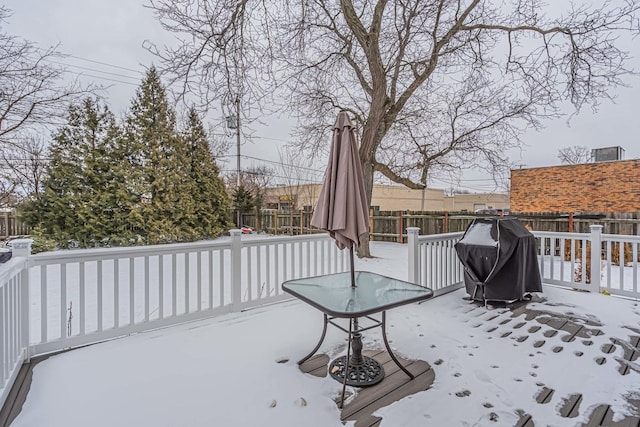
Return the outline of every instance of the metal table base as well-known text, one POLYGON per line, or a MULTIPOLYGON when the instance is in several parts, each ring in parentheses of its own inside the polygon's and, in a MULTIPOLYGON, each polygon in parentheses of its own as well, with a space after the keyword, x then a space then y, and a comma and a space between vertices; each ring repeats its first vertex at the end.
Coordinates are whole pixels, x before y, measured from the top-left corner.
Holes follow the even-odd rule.
POLYGON ((330 317, 324 312, 324 322, 321 337, 314 349, 306 356, 297 362, 299 366, 312 357, 319 349, 325 339, 328 323, 348 334, 347 354, 336 359, 329 365, 329 374, 335 379, 343 384, 341 400, 339 406, 343 407, 346 389, 347 385, 358 387, 366 387, 376 385, 384 379, 384 369, 375 359, 362 355, 362 336, 361 332, 378 327, 382 327, 382 335, 385 346, 391 358, 398 367, 408 375, 411 380, 415 378, 398 360, 390 347, 386 334, 386 311, 381 311, 381 319, 376 319, 370 316, 364 316, 374 324, 365 327, 361 327, 357 318, 349 318, 349 330, 334 322, 335 317, 330 317))

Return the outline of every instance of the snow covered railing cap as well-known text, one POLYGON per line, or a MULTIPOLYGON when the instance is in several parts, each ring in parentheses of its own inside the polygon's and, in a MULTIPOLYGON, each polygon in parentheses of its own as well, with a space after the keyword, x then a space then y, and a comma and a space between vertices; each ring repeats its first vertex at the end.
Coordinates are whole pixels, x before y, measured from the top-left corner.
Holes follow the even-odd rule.
POLYGON ((31 255, 31 248, 33 241, 32 239, 15 239, 10 241, 10 245, 12 249, 13 257, 27 257, 31 255))

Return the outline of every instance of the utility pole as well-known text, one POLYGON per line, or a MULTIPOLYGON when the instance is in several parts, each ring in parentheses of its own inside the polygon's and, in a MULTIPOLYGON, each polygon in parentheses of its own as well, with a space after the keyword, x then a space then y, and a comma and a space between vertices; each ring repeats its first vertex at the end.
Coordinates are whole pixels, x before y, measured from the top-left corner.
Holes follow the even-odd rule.
POLYGON ((239 188, 241 183, 240 173, 241 169, 240 150, 240 104, 239 97, 236 97, 235 103, 236 107, 236 127, 237 149, 237 188, 239 188))
MULTIPOLYGON (((236 97, 235 103, 236 105, 236 124, 237 152, 237 189, 239 189, 241 184, 241 169, 240 146, 240 102, 239 97, 236 97)), ((238 209, 237 216, 238 228, 242 228, 241 219, 241 214, 240 209, 238 209)))
MULTIPOLYGON (((236 174, 236 191, 238 191, 241 185, 241 170, 240 131, 240 102, 239 97, 236 97, 235 101, 236 117, 230 116, 227 117, 227 127, 230 129, 235 129, 236 131, 237 152, 236 159, 237 157, 236 174)), ((241 213, 239 208, 237 211, 237 225, 239 228, 242 226, 241 221, 241 213)))

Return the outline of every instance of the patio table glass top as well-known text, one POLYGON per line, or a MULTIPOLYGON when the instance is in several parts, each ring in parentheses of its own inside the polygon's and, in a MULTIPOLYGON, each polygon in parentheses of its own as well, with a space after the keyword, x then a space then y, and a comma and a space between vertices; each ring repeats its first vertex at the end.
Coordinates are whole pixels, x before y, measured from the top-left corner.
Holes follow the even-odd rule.
POLYGON ((282 284, 283 290, 308 303, 325 313, 335 317, 348 318, 360 317, 390 309, 399 306, 427 299, 433 296, 433 290, 419 285, 370 272, 356 271, 355 276, 356 287, 351 287, 351 273, 347 272, 290 280, 282 284))

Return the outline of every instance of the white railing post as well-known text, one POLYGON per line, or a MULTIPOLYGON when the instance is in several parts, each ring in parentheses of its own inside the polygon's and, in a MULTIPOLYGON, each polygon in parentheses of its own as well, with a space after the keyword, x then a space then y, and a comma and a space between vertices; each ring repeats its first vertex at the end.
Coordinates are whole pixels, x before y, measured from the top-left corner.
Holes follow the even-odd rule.
POLYGON ((408 281, 414 283, 419 284, 420 278, 420 251, 418 239, 419 231, 420 229, 417 227, 407 227, 408 247, 408 281))
POLYGON ((29 362, 31 357, 30 336, 30 309, 31 305, 30 303, 29 280, 29 263, 27 262, 20 275, 20 287, 21 317, 20 321, 21 327, 21 345, 25 350, 25 361, 29 362))
POLYGON ((591 267, 590 272, 591 286, 596 292, 600 292, 601 276, 601 259, 602 237, 602 233, 603 225, 590 225, 590 229, 591 233, 590 237, 591 247, 591 267))
MULTIPOLYGON (((20 346, 25 349, 25 359, 29 362, 31 355, 29 349, 30 316, 29 267, 29 263, 26 262, 23 269, 20 274, 20 286, 19 297, 20 305, 19 309, 20 317, 20 341, 20 346)), ((11 241, 12 255, 16 257, 23 257, 27 258, 31 255, 32 239, 16 239, 11 241)))
POLYGON ((33 241, 32 239, 15 239, 10 242, 12 249, 12 256, 17 257, 29 257, 31 254, 31 248, 33 241))
POLYGON ((234 229, 230 231, 232 244, 231 245, 231 264, 230 281, 232 289, 232 306, 240 306, 242 294, 241 267, 242 255, 241 230, 237 229, 234 229))

